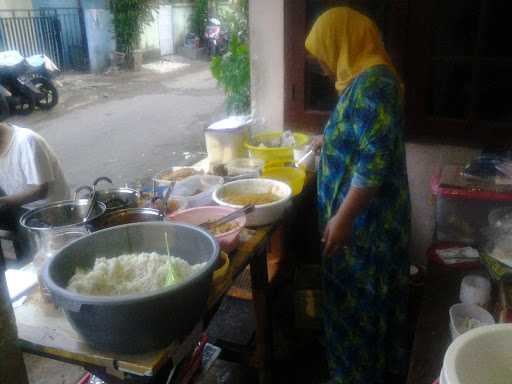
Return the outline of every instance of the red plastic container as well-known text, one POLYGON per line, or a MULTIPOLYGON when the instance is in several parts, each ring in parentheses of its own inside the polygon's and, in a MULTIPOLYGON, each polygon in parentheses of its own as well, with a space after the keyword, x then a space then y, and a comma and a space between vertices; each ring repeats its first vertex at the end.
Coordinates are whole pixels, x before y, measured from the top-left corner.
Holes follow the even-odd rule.
POLYGON ((476 185, 471 185, 468 183, 464 186, 446 186, 441 184, 441 175, 440 173, 433 176, 431 185, 433 193, 436 197, 436 219, 435 240, 439 242, 457 242, 472 245, 479 245, 482 241, 482 230, 489 225, 488 219, 489 213, 498 208, 512 207, 512 191, 507 192, 488 190, 476 185))

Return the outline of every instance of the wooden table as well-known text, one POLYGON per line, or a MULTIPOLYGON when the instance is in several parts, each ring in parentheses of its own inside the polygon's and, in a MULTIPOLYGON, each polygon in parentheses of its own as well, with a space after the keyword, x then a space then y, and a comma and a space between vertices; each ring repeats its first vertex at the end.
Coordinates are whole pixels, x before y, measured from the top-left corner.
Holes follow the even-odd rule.
POLYGON ((482 270, 467 270, 463 271, 451 269, 430 263, 425 281, 424 296, 420 314, 418 319, 412 351, 407 384, 432 384, 438 377, 441 371, 445 352, 451 342, 449 327, 449 308, 454 304, 460 302, 459 297, 460 283, 465 275, 477 273, 486 273, 482 270))
MULTIPOLYGON (((193 332, 182 340, 176 341, 164 349, 141 355, 124 355, 100 352, 89 347, 70 325, 62 311, 51 304, 45 302, 37 288, 32 291, 23 305, 15 309, 16 321, 20 346, 26 352, 36 354, 81 366, 108 379, 109 384, 119 382, 129 383, 134 382, 164 382, 161 371, 177 363, 194 349, 205 324, 201 323, 196 326, 193 332)), ((230 257, 230 272, 234 280, 246 266, 250 265, 252 284, 252 290, 256 321, 256 349, 251 360, 259 370, 261 381, 268 381, 268 371, 272 350, 272 331, 268 298, 267 247, 275 227, 270 226, 252 230, 244 230, 241 237, 242 241, 239 247, 230 257)), ((211 302, 208 311, 214 311, 229 288, 228 284, 223 290, 218 292, 211 302)), ((212 313, 206 313, 205 319, 211 318, 212 313)))

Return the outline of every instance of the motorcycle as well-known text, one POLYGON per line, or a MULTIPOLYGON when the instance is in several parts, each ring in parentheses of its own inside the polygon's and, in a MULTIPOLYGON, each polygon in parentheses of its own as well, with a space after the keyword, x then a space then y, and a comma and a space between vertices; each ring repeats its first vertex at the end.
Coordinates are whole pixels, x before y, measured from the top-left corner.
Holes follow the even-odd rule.
POLYGON ((42 110, 48 110, 54 107, 58 102, 58 92, 51 79, 53 74, 59 70, 50 59, 43 55, 35 55, 26 59, 17 51, 0 52, 0 75, 1 97, 0 104, 4 104, 3 111, 5 108, 5 100, 7 103, 10 111, 22 114, 29 114, 37 107, 42 110))
POLYGON ((205 32, 205 38, 207 42, 208 51, 210 56, 221 55, 225 53, 227 49, 228 45, 228 32, 222 27, 221 23, 218 19, 214 18, 209 18, 207 26, 205 32))

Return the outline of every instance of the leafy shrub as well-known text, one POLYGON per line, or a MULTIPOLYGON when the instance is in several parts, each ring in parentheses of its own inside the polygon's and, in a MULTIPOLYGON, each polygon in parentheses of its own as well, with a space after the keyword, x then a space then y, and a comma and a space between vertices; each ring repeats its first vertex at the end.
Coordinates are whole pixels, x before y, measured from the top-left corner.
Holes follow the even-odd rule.
POLYGON ((208 20, 208 0, 196 0, 195 3, 194 11, 191 16, 191 29, 202 42, 204 35, 206 28, 208 20))
POLYGON ((227 26, 230 33, 229 44, 227 52, 222 56, 217 56, 212 59, 211 70, 214 77, 223 88, 226 95, 226 109, 228 113, 242 114, 250 112, 250 55, 248 41, 248 0, 240 0, 238 6, 231 11, 224 12, 220 15, 223 24, 227 26))
POLYGON ((242 42, 236 34, 232 34, 229 44, 228 52, 222 56, 217 56, 213 58, 211 65, 211 70, 214 77, 220 84, 223 88, 226 95, 226 108, 228 113, 240 114, 249 112, 250 108, 250 60, 249 49, 247 43, 242 42))
POLYGON ((115 31, 117 50, 130 55, 139 43, 140 36, 143 31, 144 26, 153 20, 152 11, 158 4, 151 0, 111 0, 110 5, 113 16, 113 23, 115 31))

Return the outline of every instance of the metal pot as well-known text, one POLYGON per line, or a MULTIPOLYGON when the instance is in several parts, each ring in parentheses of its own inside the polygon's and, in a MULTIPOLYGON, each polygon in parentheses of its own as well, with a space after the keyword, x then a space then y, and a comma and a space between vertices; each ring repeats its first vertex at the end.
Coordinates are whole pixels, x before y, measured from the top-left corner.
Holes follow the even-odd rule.
POLYGON ((78 200, 69 200, 56 202, 28 211, 20 217, 20 224, 31 244, 32 253, 35 254, 45 247, 45 243, 52 233, 56 231, 60 232, 68 229, 79 228, 89 230, 93 222, 105 212, 106 208, 104 204, 97 201, 89 219, 84 221, 90 202, 87 198, 78 200))
POLYGON ((164 220, 164 216, 162 212, 156 209, 146 208, 129 208, 127 209, 117 210, 107 213, 94 222, 94 230, 99 230, 121 225, 134 223, 147 222, 162 221, 164 220))
POLYGON ((212 274, 219 257, 219 247, 212 235, 200 228, 184 224, 163 222, 161 223, 141 223, 124 225, 99 231, 71 243, 54 256, 46 265, 43 274, 43 280, 50 291, 55 302, 62 308, 74 329, 94 348, 107 351, 127 353, 140 353, 167 346, 173 341, 186 335, 198 322, 204 312, 211 287, 212 274), (75 293, 65 289, 76 268, 91 269, 97 257, 113 257, 129 253, 152 252, 166 254, 164 233, 167 233, 173 256, 182 258, 192 264, 206 262, 205 267, 190 278, 175 285, 147 293, 117 296, 90 296, 75 293))
POLYGON ((62 229, 69 227, 83 226, 92 222, 103 214, 106 210, 105 204, 97 201, 89 218, 84 221, 90 203, 90 199, 79 199, 77 200, 71 200, 61 201, 49 204, 42 207, 31 210, 22 215, 20 219, 20 223, 22 227, 29 231, 42 231, 56 229, 62 229))
POLYGON ((136 208, 138 205, 138 201, 140 197, 140 193, 134 189, 128 188, 110 188, 112 189, 96 190, 96 199, 106 205, 106 212, 111 212, 117 210, 129 208, 136 208))

